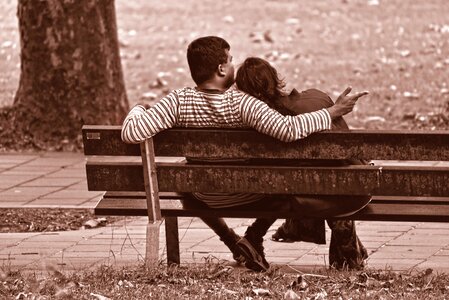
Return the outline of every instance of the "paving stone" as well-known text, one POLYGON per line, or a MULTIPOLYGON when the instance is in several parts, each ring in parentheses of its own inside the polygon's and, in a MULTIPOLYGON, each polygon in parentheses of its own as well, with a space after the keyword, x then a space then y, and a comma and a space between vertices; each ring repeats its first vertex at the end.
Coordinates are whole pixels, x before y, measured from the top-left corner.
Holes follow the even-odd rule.
POLYGON ((4 195, 4 196, 15 195, 26 195, 33 196, 33 198, 38 198, 44 195, 57 191, 61 189, 61 187, 40 187, 36 186, 32 187, 26 187, 21 185, 8 190, 1 193, 0 197, 4 195))
POLYGON ((447 228, 417 228, 410 232, 410 235, 429 236, 433 236, 437 239, 438 239, 440 235, 447 236, 449 236, 449 227, 447 228))
POLYGON ((297 250, 308 250, 312 249, 316 247, 316 244, 300 242, 290 243, 286 243, 274 242, 269 240, 265 240, 263 244, 266 249, 271 251, 280 250, 296 251, 297 250))
MULTIPOLYGON (((79 181, 71 186, 72 189, 79 190, 88 190, 87 181, 85 179, 85 175, 81 175, 83 176, 80 181, 79 179, 81 178, 78 178, 79 181)), ((52 177, 48 177, 46 178, 50 178, 52 177)), ((77 177, 72 177, 75 178, 77 177)))
POLYGON ((371 236, 367 236, 359 235, 359 237, 363 243, 365 241, 375 242, 377 241, 386 242, 394 240, 398 237, 396 236, 384 236, 380 235, 374 236, 376 235, 371 236))
POLYGON ((440 249, 439 251, 435 253, 435 256, 446 256, 446 260, 447 258, 449 261, 449 249, 440 249))
POLYGON ((309 253, 311 251, 307 250, 300 250, 296 251, 286 250, 277 250, 273 251, 269 250, 271 251, 265 251, 266 256, 269 257, 289 257, 294 258, 301 257, 309 253))
POLYGON ((145 246, 144 244, 132 244, 128 243, 116 244, 107 245, 101 244, 80 244, 72 245, 64 250, 67 252, 104 252, 106 253, 112 250, 115 251, 120 251, 133 250, 141 248, 145 246))
POLYGON ((31 181, 29 181, 21 185, 21 186, 30 187, 68 187, 80 182, 80 178, 67 178, 63 177, 55 178, 46 177, 42 177, 31 181))
MULTIPOLYGON (((2 172, 0 175, 0 188, 5 189, 9 189, 31 180, 32 180, 39 177, 41 175, 35 174, 30 174, 10 175, 6 175, 2 172)), ((0 199, 2 199, 1 197, 0 195, 0 199)))
POLYGON ((16 199, 4 200, 6 201, 1 200, 1 204, 2 208, 21 208, 26 207, 26 203, 27 203, 32 200, 32 199, 21 197, 20 199, 16 199))
POLYGON ((29 264, 39 262, 41 258, 37 257, 30 257, 24 258, 26 257, 9 256, 1 254, 0 255, 0 267, 7 267, 8 269, 17 270, 23 270, 23 268, 29 264))
POLYGON ((73 199, 83 199, 88 200, 101 195, 104 193, 102 192, 93 191, 79 190, 73 190, 63 189, 65 190, 61 190, 50 193, 46 195, 42 198, 49 199, 66 199, 64 198, 73 199))
POLYGON ((25 162, 30 161, 34 159, 39 157, 39 155, 34 155, 10 154, 3 154, 2 152, 1 157, 1 162, 10 163, 17 165, 17 164, 21 164, 25 162))
POLYGON ((87 208, 94 209, 97 205, 100 200, 101 196, 85 201, 78 205, 80 209, 81 208, 87 208))
POLYGON ((445 229, 449 228, 449 223, 434 223, 424 222, 426 223, 421 223, 417 224, 417 228, 422 229, 438 229, 445 228, 445 229))
POLYGON ((329 264, 327 255, 319 255, 308 254, 301 256, 291 262, 292 265, 314 265, 318 266, 325 267, 329 264))
POLYGON ((60 168, 64 168, 72 165, 79 162, 80 160, 79 158, 75 157, 76 158, 63 156, 61 157, 41 157, 28 162, 23 165, 30 166, 45 166, 43 167, 50 166, 56 166, 60 168))
POLYGON ((10 169, 16 166, 16 164, 14 163, 10 163, 1 161, 0 164, 0 169, 1 171, 5 171, 10 169))
MULTIPOLYGON (((51 174, 46 175, 46 178, 74 178, 82 180, 86 182, 85 180, 86 176, 85 171, 84 169, 71 169, 65 168, 67 169, 62 169, 55 172, 49 173, 51 174)), ((87 189, 87 183, 86 185, 86 191, 87 189)))
POLYGON ((42 255, 46 256, 57 252, 59 251, 52 248, 29 248, 12 247, 1 250, 0 249, 0 254, 7 255, 11 254, 12 255, 19 258, 24 257, 34 257, 38 260, 42 255))
POLYGON ((15 172, 22 172, 27 173, 25 172, 36 173, 44 173, 43 175, 51 174, 52 173, 57 171, 60 170, 60 167, 56 166, 36 166, 28 165, 24 164, 26 165, 20 165, 13 168, 8 171, 15 172))
POLYGON ((392 240, 388 242, 388 245, 411 245, 415 246, 424 245, 445 245, 449 244, 449 236, 438 236, 438 238, 431 236, 419 236, 417 235, 413 236, 407 235, 409 236, 402 236, 396 239, 392 240))
POLYGON ((447 272, 449 269, 449 261, 447 257, 433 257, 417 265, 417 268, 424 269, 430 268, 435 269, 438 273, 443 272, 447 272))
POLYGON ((406 258, 408 259, 400 258, 388 258, 382 257, 374 258, 368 257, 367 261, 370 266, 375 265, 385 267, 398 266, 412 268, 425 261, 424 259, 406 258))
POLYGON ((39 169, 31 170, 19 170, 15 168, 4 172, 0 174, 0 177, 4 176, 2 175, 9 176, 20 176, 20 177, 24 176, 28 176, 36 178, 40 177, 45 176, 48 174, 48 171, 43 170, 39 169))
POLYGON ((68 198, 62 199, 58 199, 50 198, 50 199, 43 197, 45 198, 41 198, 34 200, 29 201, 27 204, 28 207, 38 207, 59 208, 79 208, 86 202, 84 201, 86 200, 77 198, 73 199, 68 198))
POLYGON ((379 251, 369 255, 370 260, 371 259, 402 259, 400 258, 407 259, 420 259, 424 260, 430 257, 435 253, 433 252, 427 252, 405 251, 401 252, 397 251, 396 252, 384 251, 379 251))
POLYGON ((51 248, 62 249, 78 244, 78 241, 62 241, 58 240, 54 241, 51 241, 51 243, 44 243, 40 241, 28 240, 26 240, 19 243, 15 246, 15 248, 20 249, 32 249, 51 248))
POLYGON ((54 241, 61 240, 75 242, 85 237, 79 235, 75 235, 69 236, 71 235, 65 235, 61 236, 60 233, 55 233, 53 234, 41 234, 33 237, 28 240, 31 241, 35 242, 39 241, 48 243, 52 243, 54 241))
POLYGON ((291 256, 290 257, 286 256, 282 257, 278 256, 266 256, 266 258, 270 265, 275 265, 280 264, 284 265, 289 264, 289 265, 294 263, 295 260, 296 262, 296 258, 291 256))

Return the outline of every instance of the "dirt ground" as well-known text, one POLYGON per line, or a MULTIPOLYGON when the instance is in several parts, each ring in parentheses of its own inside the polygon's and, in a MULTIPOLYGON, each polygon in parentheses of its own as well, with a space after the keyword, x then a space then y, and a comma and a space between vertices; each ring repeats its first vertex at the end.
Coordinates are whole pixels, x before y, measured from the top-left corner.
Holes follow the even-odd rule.
MULTIPOLYGON (((247 56, 261 56, 271 61, 285 78, 288 84, 287 89, 295 87, 300 90, 313 87, 321 89, 335 98, 349 84, 355 91, 368 90, 371 95, 361 101, 354 112, 346 118, 352 128, 406 129, 411 128, 442 129, 449 127, 448 114, 449 89, 447 72, 449 65, 449 5, 447 0, 416 1, 412 3, 396 0, 340 0, 326 1, 304 0, 300 2, 291 0, 250 0, 241 2, 208 0, 162 1, 117 0, 116 4, 122 61, 130 104, 143 101, 152 102, 170 90, 192 84, 185 57, 186 46, 194 38, 205 35, 219 35, 230 41, 232 54, 237 65, 247 56), (163 79, 164 85, 155 84, 158 79, 163 79)), ((20 75, 19 42, 16 13, 17 0, 3 0, 0 18, 0 106, 12 104, 20 75)))
POLYGON ((5 232, 47 232, 58 231, 81 230, 104 226, 125 218, 126 217, 110 217, 112 216, 103 217, 95 216, 91 210, 85 209, 58 209, 54 208, 50 209, 44 208, 14 208, 8 209, 2 208, 0 211, 0 233, 5 232))

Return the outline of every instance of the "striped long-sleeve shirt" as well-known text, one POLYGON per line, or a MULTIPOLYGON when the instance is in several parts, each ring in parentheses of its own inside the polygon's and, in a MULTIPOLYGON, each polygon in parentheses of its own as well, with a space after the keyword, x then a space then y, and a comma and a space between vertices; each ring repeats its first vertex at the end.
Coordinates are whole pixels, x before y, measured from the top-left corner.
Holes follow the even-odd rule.
MULTIPOLYGON (((269 135, 282 141, 289 142, 303 138, 312 133, 332 128, 330 113, 325 109, 295 116, 285 116, 272 109, 265 103, 247 94, 232 88, 222 93, 201 91, 195 88, 184 88, 173 91, 149 109, 139 105, 135 106, 124 120, 121 135, 123 141, 130 143, 139 143, 163 130, 175 127, 209 127, 232 128, 251 127, 262 133, 269 135)), ((208 194, 194 193, 196 197, 211 207, 220 208, 250 203, 261 199, 264 195, 250 194, 208 194)))
POLYGON ((163 130, 174 127, 213 127, 230 128, 251 127, 262 133, 269 135, 282 141, 289 142, 303 138, 312 133, 331 128, 331 119, 327 110, 323 109, 315 112, 292 116, 284 116, 271 108, 265 103, 251 96, 233 88, 221 93, 199 91, 195 88, 185 88, 173 91, 148 110, 138 104, 129 113, 124 121, 121 134, 123 141, 130 143, 139 143, 163 130))

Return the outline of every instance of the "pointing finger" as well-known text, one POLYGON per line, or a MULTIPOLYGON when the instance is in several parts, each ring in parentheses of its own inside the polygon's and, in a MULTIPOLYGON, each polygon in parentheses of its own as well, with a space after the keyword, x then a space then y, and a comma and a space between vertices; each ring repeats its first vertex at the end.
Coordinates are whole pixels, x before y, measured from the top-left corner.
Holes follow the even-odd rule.
POLYGON ((344 96, 348 95, 351 91, 352 89, 352 87, 347 87, 343 93, 341 94, 344 96))
POLYGON ((369 92, 365 91, 363 92, 361 92, 354 94, 354 98, 358 99, 359 98, 369 94, 369 92))

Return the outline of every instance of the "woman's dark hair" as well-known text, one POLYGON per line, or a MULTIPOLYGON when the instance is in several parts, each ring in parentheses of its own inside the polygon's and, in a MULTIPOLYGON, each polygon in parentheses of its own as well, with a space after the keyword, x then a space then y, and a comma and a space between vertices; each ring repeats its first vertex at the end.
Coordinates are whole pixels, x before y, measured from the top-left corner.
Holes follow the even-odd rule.
POLYGON ((228 57, 225 50, 230 50, 230 46, 228 42, 222 38, 214 36, 205 36, 207 37, 202 37, 195 40, 190 43, 187 50, 187 59, 192 78, 197 85, 198 85, 212 78, 213 74, 217 69, 218 65, 226 63, 228 57))
POLYGON ((282 108, 278 101, 280 97, 284 96, 283 89, 285 86, 284 80, 280 79, 277 70, 267 61, 263 59, 255 57, 248 57, 241 65, 237 71, 236 76, 236 84, 238 89, 265 102, 273 109, 278 109, 282 108))

